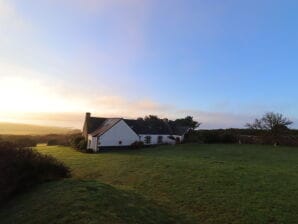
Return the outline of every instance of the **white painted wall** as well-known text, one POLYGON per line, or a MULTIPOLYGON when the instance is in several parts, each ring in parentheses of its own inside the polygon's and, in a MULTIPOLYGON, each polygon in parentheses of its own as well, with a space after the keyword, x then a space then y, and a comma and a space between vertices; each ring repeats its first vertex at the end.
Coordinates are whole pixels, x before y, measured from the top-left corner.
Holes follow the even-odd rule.
POLYGON ((172 136, 176 139, 177 138, 181 139, 180 140, 181 143, 184 139, 184 136, 174 135, 172 136))
POLYGON ((152 145, 159 144, 158 141, 158 137, 161 136, 163 137, 163 144, 175 144, 175 141, 168 138, 169 135, 140 135, 140 141, 143 141, 145 145, 152 145), (151 142, 150 144, 146 144, 146 136, 151 136, 151 142))
POLYGON ((88 137, 87 144, 87 148, 90 149, 94 149, 92 150, 96 152, 97 150, 97 137, 93 137, 93 136, 89 134, 88 137))
POLYGON ((99 147, 108 147, 113 146, 113 147, 117 146, 121 147, 122 146, 129 146, 136 141, 139 141, 139 138, 137 134, 122 120, 102 135, 98 137, 98 141, 99 147), (119 144, 119 141, 123 142, 121 143, 123 144, 119 144))
MULTIPOLYGON (((114 147, 129 146, 136 141, 143 141, 145 145, 154 145, 159 144, 158 141, 158 137, 161 136, 163 137, 163 144, 175 144, 176 142, 175 140, 169 139, 169 135, 138 135, 122 120, 102 135, 98 137, 93 137, 93 136, 89 134, 88 137, 88 143, 87 148, 93 149, 96 152, 100 150, 100 147, 114 147), (146 144, 145 140, 146 136, 151 136, 151 142, 150 144, 146 144), (122 144, 118 144, 121 140, 122 144)), ((177 137, 182 141, 183 141, 183 136, 176 136, 176 135, 172 137, 178 138, 177 137)))

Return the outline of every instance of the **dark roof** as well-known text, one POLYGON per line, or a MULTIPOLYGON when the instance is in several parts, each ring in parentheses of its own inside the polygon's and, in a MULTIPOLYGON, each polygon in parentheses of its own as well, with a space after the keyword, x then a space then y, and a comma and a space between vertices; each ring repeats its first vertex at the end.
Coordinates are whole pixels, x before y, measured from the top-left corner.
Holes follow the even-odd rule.
POLYGON ((87 134, 89 134, 93 132, 99 128, 104 122, 107 118, 99 118, 95 117, 91 117, 87 119, 86 120, 87 134))
POLYGON ((184 127, 175 125, 172 121, 170 124, 169 122, 169 125, 172 131, 172 135, 176 135, 181 136, 187 133, 190 129, 189 127, 184 127))
POLYGON ((188 131, 189 127, 177 127, 173 122, 169 122, 165 120, 151 121, 146 121, 142 119, 132 120, 134 119, 111 118, 105 118, 89 117, 85 122, 87 134, 91 134, 93 136, 98 136, 103 134, 112 127, 120 121, 124 120, 129 127, 138 135, 146 134, 157 135, 177 135, 182 136, 188 131))
POLYGON ((167 124, 163 121, 162 120, 159 122, 158 123, 148 122, 145 121, 140 119, 136 120, 125 119, 124 121, 132 128, 135 133, 140 134, 148 134, 167 135, 171 135, 171 130, 167 124))
POLYGON ((110 129, 116 124, 123 119, 119 118, 108 118, 110 119, 105 119, 103 123, 93 132, 90 134, 93 136, 99 136, 103 134, 110 129))

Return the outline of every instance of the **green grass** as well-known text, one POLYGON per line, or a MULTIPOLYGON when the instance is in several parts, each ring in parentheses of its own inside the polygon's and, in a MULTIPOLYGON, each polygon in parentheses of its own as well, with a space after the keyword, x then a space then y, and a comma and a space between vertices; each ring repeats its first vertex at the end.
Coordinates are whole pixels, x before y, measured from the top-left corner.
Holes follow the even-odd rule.
POLYGON ((43 126, 26 124, 8 123, 4 122, 0 122, 0 135, 38 135, 57 134, 67 134, 74 131, 76 130, 70 128, 56 127, 43 126))
POLYGON ((2 223, 142 223, 147 224, 152 223, 178 223, 183 220, 181 217, 167 213, 164 209, 157 206, 153 203, 132 192, 116 189, 109 185, 106 185, 94 180, 65 180, 58 182, 54 182, 38 187, 35 191, 20 197, 7 207, 0 216, 2 223), (7 216, 11 211, 15 214, 7 216))
POLYGON ((97 154, 83 154, 66 147, 53 147, 41 146, 37 148, 40 152, 52 155, 64 162, 72 169, 73 179, 44 184, 33 190, 14 199, 0 211, 0 217, 1 223, 165 223, 266 223, 298 223, 298 148, 245 145, 181 145, 176 147, 165 146, 137 151, 108 152, 97 154))

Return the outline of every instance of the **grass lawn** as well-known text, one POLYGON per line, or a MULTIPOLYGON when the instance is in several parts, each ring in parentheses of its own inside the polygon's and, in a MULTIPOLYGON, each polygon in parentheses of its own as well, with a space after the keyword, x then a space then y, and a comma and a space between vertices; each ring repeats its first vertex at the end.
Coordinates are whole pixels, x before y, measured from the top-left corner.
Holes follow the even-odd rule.
POLYGON ((75 223, 196 223, 263 223, 267 224, 284 223, 298 223, 298 148, 245 145, 190 145, 164 146, 136 151, 107 152, 98 154, 84 154, 73 150, 67 147, 53 147, 41 146, 36 149, 43 153, 52 155, 62 161, 72 169, 73 178, 66 180, 44 184, 23 195, 16 197, 0 210, 0 223, 75 223))

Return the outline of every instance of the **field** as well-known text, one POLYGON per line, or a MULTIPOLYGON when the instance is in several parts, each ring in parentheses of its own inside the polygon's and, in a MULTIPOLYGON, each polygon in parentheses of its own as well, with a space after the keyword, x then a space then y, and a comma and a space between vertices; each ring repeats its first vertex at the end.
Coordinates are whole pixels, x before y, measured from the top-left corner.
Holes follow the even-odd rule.
POLYGON ((0 122, 0 135, 37 135, 56 134, 66 134, 74 130, 69 128, 55 127, 41 126, 37 125, 23 124, 12 123, 0 122))
POLYGON ((122 151, 106 152, 98 154, 84 154, 66 147, 55 147, 39 146, 36 150, 54 156, 67 164, 72 170, 73 178, 44 184, 23 195, 19 195, 0 210, 0 224, 13 223, 117 223, 201 223, 205 224, 214 223, 263 223, 267 224, 284 223, 298 223, 298 148, 245 145, 190 145, 164 146, 136 151, 122 151))

